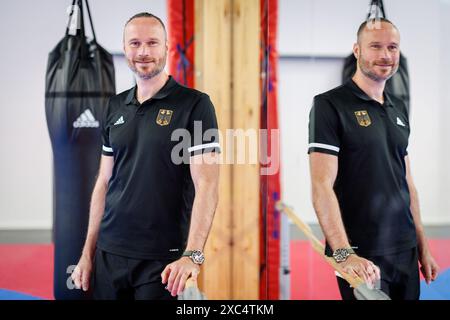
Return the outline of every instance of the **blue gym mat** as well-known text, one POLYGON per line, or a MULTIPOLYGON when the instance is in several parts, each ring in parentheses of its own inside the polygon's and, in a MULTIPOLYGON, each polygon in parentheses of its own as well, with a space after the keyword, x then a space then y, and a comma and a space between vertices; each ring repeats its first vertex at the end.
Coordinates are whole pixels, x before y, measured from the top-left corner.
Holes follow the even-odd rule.
POLYGON ((0 300, 42 300, 42 298, 36 297, 29 295, 10 290, 2 289, 0 289, 0 300))
POLYGON ((446 269, 439 274, 436 280, 428 285, 423 281, 421 281, 420 286, 421 289, 420 300, 450 300, 450 269, 446 269))

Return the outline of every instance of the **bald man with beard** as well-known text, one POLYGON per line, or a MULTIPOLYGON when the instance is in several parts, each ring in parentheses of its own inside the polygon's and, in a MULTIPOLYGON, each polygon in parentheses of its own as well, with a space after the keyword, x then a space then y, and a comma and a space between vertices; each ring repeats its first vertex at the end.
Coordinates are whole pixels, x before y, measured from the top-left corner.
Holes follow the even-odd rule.
MULTIPOLYGON (((353 52, 357 60, 357 69, 351 80, 336 88, 316 96, 310 113, 309 132, 309 152, 313 205, 326 240, 326 254, 333 257, 346 273, 361 276, 369 286, 380 285, 381 289, 393 299, 416 300, 420 296, 419 265, 427 283, 436 279, 439 269, 431 254, 425 237, 420 215, 418 196, 412 177, 407 148, 410 131, 410 125, 406 106, 401 100, 385 92, 385 83, 398 69, 400 53, 400 35, 396 26, 386 18, 362 22, 357 33, 357 41, 354 45, 353 52)), ((336 277, 343 300, 354 300, 353 290, 343 278, 336 277)))
POLYGON ((123 39, 124 54, 136 80, 136 86, 111 98, 102 123, 103 145, 99 172, 92 196, 89 225, 86 240, 81 257, 72 275, 76 288, 86 291, 92 286, 94 299, 171 300, 182 292, 188 278, 195 280, 205 259, 203 251, 217 206, 219 170, 217 156, 220 151, 217 122, 213 105, 206 94, 179 84, 164 70, 166 64, 168 48, 166 29, 161 19, 151 13, 134 14, 125 25, 123 39), (174 132, 184 132, 190 138, 179 141, 174 138, 174 132), (174 150, 182 151, 182 162, 174 150))

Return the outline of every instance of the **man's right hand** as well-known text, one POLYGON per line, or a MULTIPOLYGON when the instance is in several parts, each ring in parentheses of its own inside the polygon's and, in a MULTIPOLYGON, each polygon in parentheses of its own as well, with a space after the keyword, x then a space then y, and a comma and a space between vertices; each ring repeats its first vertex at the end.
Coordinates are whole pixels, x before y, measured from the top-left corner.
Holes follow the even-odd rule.
POLYGON ((374 287, 377 281, 381 280, 380 269, 371 261, 366 259, 359 256, 355 254, 351 254, 346 261, 339 263, 343 270, 343 271, 352 276, 358 276, 362 278, 366 283, 370 287, 374 287))
POLYGON ((93 264, 91 259, 83 255, 80 259, 77 265, 71 275, 71 277, 74 282, 75 286, 78 290, 82 288, 83 291, 87 291, 89 289, 90 275, 91 277, 92 268, 93 264))

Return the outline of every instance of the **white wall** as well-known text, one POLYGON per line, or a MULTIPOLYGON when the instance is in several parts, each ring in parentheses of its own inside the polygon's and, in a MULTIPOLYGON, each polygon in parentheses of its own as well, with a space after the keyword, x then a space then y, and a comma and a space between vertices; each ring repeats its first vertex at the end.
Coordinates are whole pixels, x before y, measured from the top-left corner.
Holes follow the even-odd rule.
POLYGON ((354 25, 359 25, 364 18, 364 13, 368 8, 369 1, 363 0, 347 0, 343 1, 327 0, 279 0, 279 52, 283 55, 309 55, 313 54, 316 56, 338 56, 348 54, 349 46, 353 43, 354 25))
MULTIPOLYGON (((279 51, 281 56, 292 56, 280 60, 279 68, 280 72, 279 85, 280 125, 282 129, 282 184, 284 200, 291 205, 309 222, 317 222, 310 200, 310 185, 308 159, 306 154, 308 136, 307 129, 309 109, 314 95, 332 88, 340 83, 342 58, 350 54, 357 27, 364 19, 370 1, 358 0, 335 1, 331 0, 280 0, 280 8, 279 51), (312 59, 307 57, 323 57, 318 59, 312 59)), ((450 1, 384 0, 386 14, 399 28, 401 35, 401 48, 408 60, 411 83, 411 117, 412 131, 409 150, 415 179, 421 202, 423 221, 427 224, 450 224, 450 202, 446 189, 450 182, 449 146, 450 130, 446 125, 449 115, 450 100, 448 94, 450 87, 450 68, 448 57, 450 39, 448 22, 450 18, 450 1)))
MULTIPOLYGON (((52 153, 45 118, 44 95, 45 75, 47 56, 64 34, 67 21, 66 10, 72 0, 16 0, 14 1, 2 1, 2 7, 0 11, 0 39, 2 40, 0 66, 0 108, 1 112, 0 141, 1 154, 0 163, 0 229, 52 228, 52 153)), ((137 12, 148 11, 160 16, 166 22, 166 0, 90 0, 90 6, 98 42, 111 52, 116 53, 121 52, 122 28, 127 19, 137 12)), ((117 74, 118 91, 124 90, 133 79, 119 56, 117 74)))
POLYGON ((446 6, 442 6, 440 10, 440 41, 441 47, 439 51, 440 55, 439 59, 441 69, 439 82, 440 84, 439 89, 441 93, 441 97, 440 106, 441 106, 440 115, 442 119, 442 136, 440 150, 442 154, 439 167, 441 179, 441 186, 439 191, 439 197, 443 202, 442 206, 444 209, 447 216, 446 222, 450 214, 450 200, 448 187, 450 180, 450 126, 448 126, 446 119, 450 119, 450 83, 449 79, 450 75, 450 61, 449 57, 450 49, 450 26, 449 22, 450 12, 450 0, 445 0, 446 6))

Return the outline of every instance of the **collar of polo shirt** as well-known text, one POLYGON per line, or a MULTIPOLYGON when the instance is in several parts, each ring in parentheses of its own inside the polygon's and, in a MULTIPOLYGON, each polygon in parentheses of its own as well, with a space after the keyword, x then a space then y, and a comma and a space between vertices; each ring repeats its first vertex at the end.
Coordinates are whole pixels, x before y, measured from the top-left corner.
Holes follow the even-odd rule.
MULTIPOLYGON (((375 100, 371 98, 360 88, 357 85, 352 79, 351 79, 346 82, 346 86, 349 87, 354 94, 361 99, 368 101, 375 101, 375 100)), ((385 91, 384 90, 383 96, 384 94, 385 101, 384 105, 391 107, 395 107, 394 106, 391 99, 389 94, 385 91)))
MULTIPOLYGON (((162 99, 168 96, 172 91, 175 88, 176 82, 170 74, 169 77, 165 84, 151 99, 162 99)), ((137 88, 136 84, 130 91, 125 100, 125 104, 127 105, 131 104, 140 105, 136 97, 136 92, 137 88)))

